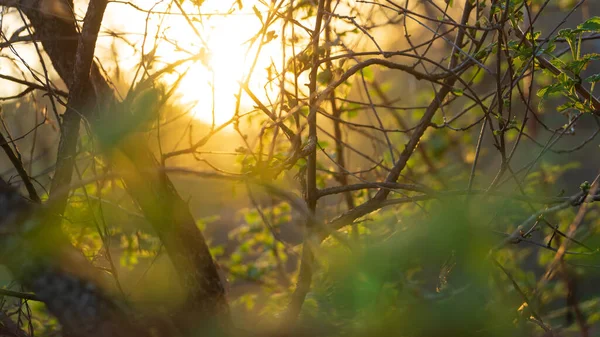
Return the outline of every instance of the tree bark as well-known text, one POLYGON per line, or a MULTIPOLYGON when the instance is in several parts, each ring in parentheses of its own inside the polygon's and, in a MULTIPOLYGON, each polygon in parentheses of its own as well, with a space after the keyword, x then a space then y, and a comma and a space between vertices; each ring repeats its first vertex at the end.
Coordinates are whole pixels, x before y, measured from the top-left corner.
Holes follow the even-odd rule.
POLYGON ((101 276, 82 254, 71 246, 69 240, 59 228, 51 228, 45 224, 46 210, 39 205, 27 202, 16 190, 0 178, 0 262, 8 267, 16 278, 25 286, 36 293, 36 298, 44 302, 49 310, 59 321, 66 336, 79 337, 105 337, 109 336, 124 337, 132 336, 147 337, 151 336, 146 328, 130 319, 130 315, 109 294, 101 276))

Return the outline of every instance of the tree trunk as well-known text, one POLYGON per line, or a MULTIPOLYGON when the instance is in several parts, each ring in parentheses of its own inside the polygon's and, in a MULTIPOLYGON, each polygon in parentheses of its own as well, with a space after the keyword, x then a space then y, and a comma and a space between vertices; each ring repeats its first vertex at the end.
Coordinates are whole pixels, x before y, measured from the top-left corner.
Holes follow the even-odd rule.
MULTIPOLYGON (((162 241, 189 297, 178 316, 186 316, 186 321, 209 320, 214 323, 217 316, 222 324, 228 319, 228 307, 223 286, 206 243, 186 203, 178 194, 168 176, 160 170, 160 165, 149 148, 141 135, 132 135, 119 144, 120 160, 114 161, 114 167, 118 172, 129 171, 123 178, 130 195, 138 204, 162 241)), ((55 17, 45 15, 38 10, 41 0, 22 0, 21 7, 35 31, 36 37, 42 44, 54 67, 69 89, 73 90, 73 75, 78 43, 78 35, 73 22, 55 17)), ((95 111, 83 111, 93 129, 99 129, 98 117, 109 112, 97 108, 107 101, 117 101, 96 64, 92 64, 90 76, 80 84, 88 99, 89 107, 96 107, 95 111)), ((79 132, 79 114, 70 113, 63 116, 63 125, 70 124, 70 128, 62 131, 70 134, 62 134, 61 145, 64 149, 59 149, 57 165, 73 165, 73 157, 75 150, 73 143, 79 132)), ((70 181, 70 169, 58 182, 63 186, 70 181)))
POLYGON ((69 240, 60 229, 46 226, 46 210, 37 204, 32 204, 23 199, 16 190, 0 178, 0 262, 8 267, 16 278, 26 287, 35 293, 37 298, 45 303, 48 309, 60 321, 65 336, 78 337, 106 337, 110 336, 123 337, 150 337, 147 326, 130 321, 130 315, 107 293, 102 276, 87 260, 82 254, 71 246, 69 240))

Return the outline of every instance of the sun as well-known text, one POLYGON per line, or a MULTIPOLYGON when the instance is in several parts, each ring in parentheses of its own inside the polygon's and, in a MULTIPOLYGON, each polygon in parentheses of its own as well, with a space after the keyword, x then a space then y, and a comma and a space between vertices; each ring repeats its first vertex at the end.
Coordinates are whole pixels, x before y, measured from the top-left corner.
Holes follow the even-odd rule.
MULTIPOLYGON (((153 54, 165 65, 190 56, 181 50, 194 51, 206 55, 203 60, 183 65, 174 73, 163 77, 167 84, 175 84, 180 73, 186 73, 176 89, 180 104, 191 108, 191 113, 195 118, 204 123, 218 125, 226 123, 234 116, 237 106, 237 99, 241 83, 246 80, 250 68, 255 63, 248 85, 255 95, 262 99, 266 96, 267 69, 274 62, 282 62, 282 43, 276 39, 261 47, 261 53, 256 58, 257 44, 252 45, 250 41, 256 33, 261 30, 262 22, 255 11, 264 11, 265 15, 269 8, 259 1, 244 0, 242 9, 237 6, 235 1, 205 0, 199 10, 189 1, 184 1, 182 5, 186 13, 203 15, 191 15, 186 19, 172 2, 166 1, 164 5, 158 5, 153 10, 157 12, 167 10, 174 14, 154 17, 132 9, 123 10, 123 5, 113 5, 112 11, 105 16, 106 27, 128 30, 139 29, 138 35, 145 34, 146 53, 151 50, 158 34, 162 40, 153 54), (145 27, 162 27, 160 34, 144 31, 145 27), (190 27, 189 20, 193 22, 194 28, 190 27)), ((239 109, 241 114, 253 108, 254 104, 246 95, 242 93, 239 109)), ((133 62, 139 62, 139 55, 128 60, 119 60, 121 69, 133 68, 133 62)), ((138 0, 132 3, 146 10, 147 2, 138 0)), ((137 39, 136 49, 140 50, 144 39, 137 39)))
MULTIPOLYGON (((248 43, 252 33, 258 31, 260 23, 255 17, 246 15, 233 15, 213 18, 210 26, 204 28, 206 49, 206 64, 193 67, 181 84, 181 91, 184 101, 187 97, 191 99, 200 98, 197 104, 192 111, 195 117, 207 123, 221 124, 226 122, 234 115, 236 108, 236 96, 239 92, 240 82, 244 81, 253 58, 252 51, 248 43), (200 78, 204 78, 204 83, 200 83, 200 78)), ((269 64, 269 57, 259 56, 256 68, 257 72, 253 74, 253 78, 261 78, 262 72, 269 64)), ((251 80, 252 87, 258 87, 258 82, 251 80)), ((221 8, 224 2, 219 2, 221 8)))

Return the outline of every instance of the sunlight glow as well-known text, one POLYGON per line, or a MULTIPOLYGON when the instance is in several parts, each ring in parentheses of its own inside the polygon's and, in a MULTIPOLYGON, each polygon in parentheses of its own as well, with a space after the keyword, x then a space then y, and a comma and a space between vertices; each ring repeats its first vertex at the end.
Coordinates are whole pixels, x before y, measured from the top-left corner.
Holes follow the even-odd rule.
MULTIPOLYGON (((214 14, 209 16, 192 16, 199 38, 174 5, 169 6, 156 6, 153 10, 168 10, 177 14, 149 19, 148 27, 154 27, 158 24, 162 24, 163 30, 159 36, 165 38, 159 42, 154 56, 163 65, 155 67, 154 71, 165 65, 190 56, 189 52, 206 54, 202 62, 189 63, 177 69, 178 73, 187 73, 181 81, 177 90, 180 105, 188 106, 193 105, 191 112, 198 120, 208 124, 214 123, 219 125, 228 121, 236 113, 236 96, 240 88, 239 83, 244 80, 254 60, 257 42, 251 49, 249 41, 262 25, 259 19, 253 10, 253 6, 265 12, 269 9, 258 1, 244 1, 244 6, 241 11, 234 2, 218 0, 207 0, 201 5, 200 12, 214 14), (236 9, 229 15, 218 15, 229 13, 232 8, 236 9)), ((281 63, 282 53, 281 40, 275 39, 263 47, 248 85, 255 95, 262 99, 266 96, 265 89, 267 78, 267 69, 272 62, 281 63)), ((127 22, 140 22, 147 19, 143 13, 131 9, 123 10, 124 6, 113 5, 110 15, 106 15, 105 24, 110 28, 131 29, 135 27, 145 27, 141 24, 127 24, 127 22)), ((139 60, 140 54, 127 60, 119 60, 120 69, 135 69, 135 65, 139 60)), ((246 94, 242 94, 240 113, 253 109, 253 103, 246 94)), ((146 54, 153 49, 155 32, 148 32, 144 50, 146 54)), ((183 2, 184 9, 189 13, 198 13, 198 9, 189 2, 183 2)), ((167 84, 174 84, 178 78, 178 74, 174 73, 164 76, 167 84)), ((136 42, 137 51, 141 52, 142 38, 136 42)), ((145 1, 136 1, 140 7, 147 8, 145 1)), ((128 75, 134 75, 132 70, 128 75)), ((145 33, 141 30, 138 35, 145 33)))

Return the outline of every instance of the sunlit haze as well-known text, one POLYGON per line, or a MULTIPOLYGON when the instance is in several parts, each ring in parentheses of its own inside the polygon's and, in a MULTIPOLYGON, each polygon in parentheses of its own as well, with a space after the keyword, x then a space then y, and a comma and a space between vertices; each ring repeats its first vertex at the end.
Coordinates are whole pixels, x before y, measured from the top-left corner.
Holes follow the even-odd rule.
MULTIPOLYGON (((255 58, 257 42, 252 47, 250 41, 262 25, 252 6, 265 13, 269 9, 258 1, 244 1, 244 6, 241 10, 234 2, 215 0, 204 1, 200 10, 187 1, 183 5, 198 34, 192 28, 176 6, 171 2, 158 4, 154 8, 155 12, 168 11, 175 14, 169 15, 154 15, 149 18, 148 28, 156 29, 157 23, 161 25, 155 53, 158 69, 166 64, 191 56, 195 53, 204 57, 199 61, 189 62, 177 68, 177 72, 169 74, 164 77, 169 84, 174 84, 180 74, 186 72, 186 76, 181 81, 177 90, 180 105, 191 107, 191 113, 198 119, 209 124, 214 123, 218 125, 228 121, 236 112, 236 96, 255 58), (178 51, 175 44, 182 50, 178 51)), ((146 21, 146 14, 122 3, 109 4, 103 25, 107 30, 126 31, 132 35, 126 37, 129 42, 134 42, 138 53, 127 58, 119 59, 119 67, 129 81, 134 77, 136 67, 139 62, 143 43, 144 25, 139 23, 146 21)), ((256 66, 249 82, 249 87, 257 97, 264 98, 267 78, 267 68, 273 62, 281 64, 282 51, 280 39, 275 39, 263 46, 256 62, 256 66)), ((147 54, 154 48, 156 31, 148 31, 143 53, 147 54)), ((125 48, 130 48, 117 39, 110 38, 99 41, 105 52, 111 49, 111 44, 116 41, 125 48)), ((240 109, 242 113, 252 108, 253 104, 243 93, 240 109)), ((137 0, 136 4, 145 9, 149 9, 150 3, 137 0)), ((269 30, 278 30, 279 26, 275 25, 269 30)))

